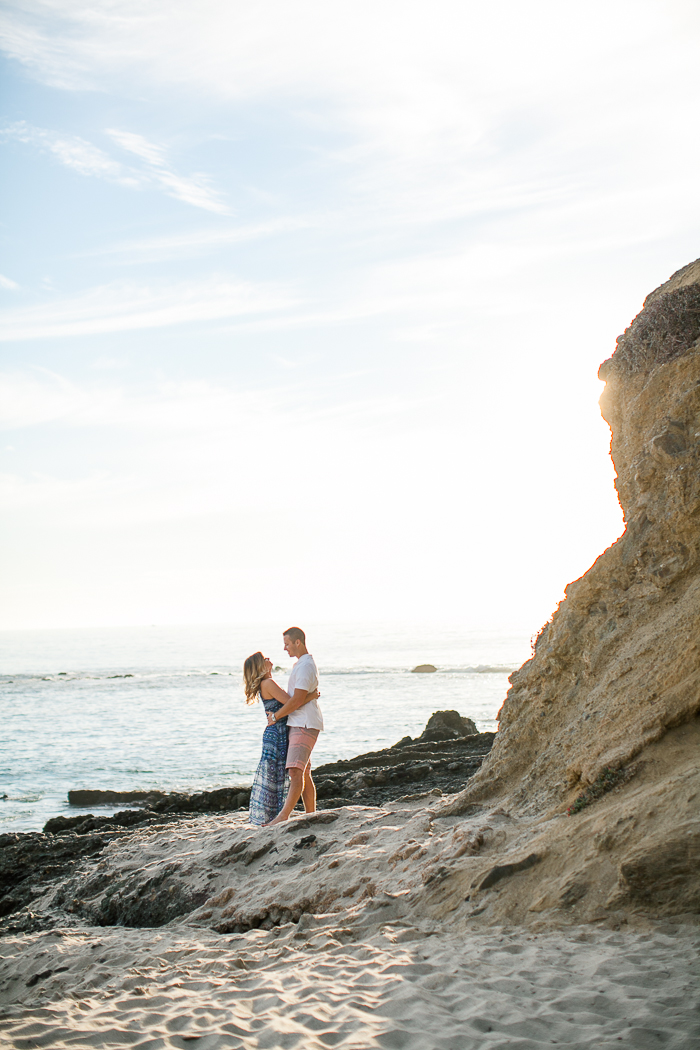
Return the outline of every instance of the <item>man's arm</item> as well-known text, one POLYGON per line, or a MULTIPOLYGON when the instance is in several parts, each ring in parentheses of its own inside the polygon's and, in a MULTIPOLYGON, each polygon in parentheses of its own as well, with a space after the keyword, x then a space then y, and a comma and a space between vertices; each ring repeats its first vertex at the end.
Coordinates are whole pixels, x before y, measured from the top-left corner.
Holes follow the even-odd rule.
POLYGON ((268 724, 271 724, 292 713, 307 703, 309 695, 309 690, 299 689, 295 689, 294 694, 284 705, 282 708, 273 714, 268 713, 268 724))

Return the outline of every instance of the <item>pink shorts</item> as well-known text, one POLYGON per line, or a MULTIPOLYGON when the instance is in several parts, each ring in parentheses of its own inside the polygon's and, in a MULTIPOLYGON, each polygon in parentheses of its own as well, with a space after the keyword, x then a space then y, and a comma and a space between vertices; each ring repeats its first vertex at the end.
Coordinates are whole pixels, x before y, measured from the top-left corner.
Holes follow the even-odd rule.
POLYGON ((304 770, 309 763, 311 752, 318 738, 319 730, 293 726, 289 727, 288 750, 286 762, 286 767, 304 770))

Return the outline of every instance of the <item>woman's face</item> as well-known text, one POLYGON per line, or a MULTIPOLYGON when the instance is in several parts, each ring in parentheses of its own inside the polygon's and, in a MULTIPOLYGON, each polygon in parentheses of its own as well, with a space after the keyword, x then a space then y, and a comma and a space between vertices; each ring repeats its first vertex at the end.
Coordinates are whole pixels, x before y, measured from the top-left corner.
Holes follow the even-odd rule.
POLYGON ((271 674, 273 665, 272 661, 268 657, 263 657, 263 661, 265 669, 266 676, 269 676, 271 674))

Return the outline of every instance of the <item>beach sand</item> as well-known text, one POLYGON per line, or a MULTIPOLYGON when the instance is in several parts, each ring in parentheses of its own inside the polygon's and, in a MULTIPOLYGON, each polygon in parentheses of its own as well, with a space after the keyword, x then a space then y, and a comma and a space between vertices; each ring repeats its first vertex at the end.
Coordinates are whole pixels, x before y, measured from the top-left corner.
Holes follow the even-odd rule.
MULTIPOLYGON (((438 915, 443 887, 483 861, 476 843, 485 818, 430 820, 425 798, 379 810, 360 806, 295 818, 278 828, 252 829, 239 817, 206 817, 140 830, 111 844, 98 860, 85 861, 75 875, 32 906, 38 916, 64 918, 61 926, 34 933, 10 933, 0 941, 0 1045, 22 1048, 96 1047, 309 1048, 452 1050, 505 1047, 532 1050, 545 1046, 691 1049, 700 1044, 700 928, 674 920, 608 920, 548 929, 539 915, 540 928, 486 923, 483 905, 468 899, 438 915), (166 918, 169 905, 181 912, 163 926, 146 925, 166 918), (125 920, 140 926, 113 925, 125 920)), ((527 871, 512 878, 533 878, 527 871)))
POLYGON ((57 931, 3 944, 3 1004, 0 1039, 3 1044, 18 1048, 76 1046, 117 1047, 288 1048, 437 1048, 450 1050, 505 1046, 533 1050, 547 1044, 577 1047, 689 1048, 699 1045, 700 1029, 697 952, 700 937, 673 926, 645 933, 577 930, 535 936, 498 928, 464 938, 411 924, 380 923, 358 928, 319 917, 302 923, 225 938, 179 925, 158 931, 111 930, 57 931), (50 969, 54 972, 27 989, 27 982, 50 969))

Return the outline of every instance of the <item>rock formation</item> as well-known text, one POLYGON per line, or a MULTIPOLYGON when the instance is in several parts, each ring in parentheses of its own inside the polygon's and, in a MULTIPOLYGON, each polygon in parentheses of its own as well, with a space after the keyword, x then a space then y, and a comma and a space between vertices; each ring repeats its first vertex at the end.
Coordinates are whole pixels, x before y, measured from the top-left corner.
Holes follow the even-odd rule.
POLYGON ((561 876, 566 875, 563 853, 578 857, 577 887, 551 895, 550 905, 577 893, 582 900, 593 880, 605 883, 602 901, 652 906, 676 913, 700 909, 700 782, 698 776, 700 689, 700 259, 681 270, 646 299, 643 310, 617 342, 617 348, 598 373, 606 383, 600 406, 612 432, 611 453, 617 474, 616 486, 627 528, 583 577, 567 586, 565 599, 537 637, 532 658, 510 677, 511 687, 500 713, 500 730, 488 761, 454 802, 436 812, 464 813, 478 803, 499 801, 514 813, 543 819, 573 813, 557 831, 548 830, 546 850, 558 853, 561 876), (586 849, 598 860, 605 855, 604 873, 582 859, 586 849))
MULTIPOLYGON (((136 804, 139 808, 125 809, 110 815, 86 813, 52 818, 46 824, 42 833, 0 835, 0 928, 41 928, 48 919, 33 917, 32 902, 54 892, 87 858, 97 858, 117 840, 127 841, 132 831, 156 828, 208 814, 227 814, 243 811, 239 820, 246 817, 251 789, 223 788, 196 793, 144 791, 79 790, 68 792, 71 805, 136 804)), ((431 716, 422 734, 414 740, 406 736, 395 746, 315 768, 319 810, 348 806, 376 806, 418 798, 432 801, 442 794, 454 793, 478 770, 492 746, 495 733, 479 733, 473 721, 453 711, 439 711, 431 716)), ((187 895, 176 897, 182 913, 186 911, 187 895)), ((168 901, 167 915, 174 915, 175 897, 168 901)))

